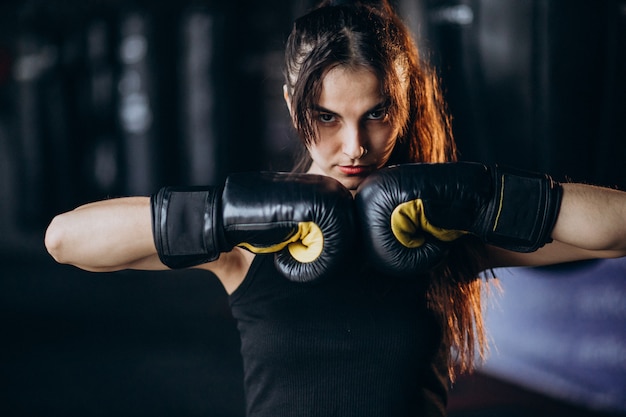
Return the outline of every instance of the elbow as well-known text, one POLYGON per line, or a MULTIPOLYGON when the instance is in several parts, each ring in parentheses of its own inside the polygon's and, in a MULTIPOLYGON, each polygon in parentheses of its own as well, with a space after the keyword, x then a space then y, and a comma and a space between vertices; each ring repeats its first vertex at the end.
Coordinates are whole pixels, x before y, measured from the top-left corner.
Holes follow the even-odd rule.
POLYGON ((47 251, 54 260, 59 263, 67 263, 64 254, 64 242, 66 234, 63 227, 62 217, 60 215, 53 218, 46 230, 44 240, 45 247, 47 251))

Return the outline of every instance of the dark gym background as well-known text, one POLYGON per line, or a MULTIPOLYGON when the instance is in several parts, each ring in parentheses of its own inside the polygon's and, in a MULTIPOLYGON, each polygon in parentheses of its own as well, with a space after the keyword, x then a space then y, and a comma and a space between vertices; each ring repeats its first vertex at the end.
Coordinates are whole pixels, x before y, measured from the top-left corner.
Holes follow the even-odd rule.
MULTIPOLYGON (((149 195, 165 184, 218 184, 231 171, 287 168, 295 146, 281 94, 281 51, 292 20, 315 2, 243 1, 4 0, 0 7, 0 257, 3 263, 0 281, 0 416, 243 416, 238 340, 223 290, 212 276, 198 271, 151 273, 132 271, 98 275, 54 263, 45 253, 42 234, 53 215, 93 200, 133 194, 149 195)), ((561 180, 570 179, 626 189, 626 0, 396 0, 396 4, 422 44, 422 50, 441 70, 462 159, 499 163, 548 172, 561 180)), ((626 360, 624 297, 603 305, 604 323, 614 345, 611 377, 597 375, 598 386, 611 385, 612 397, 599 403, 546 390, 507 376, 508 365, 460 379, 451 393, 450 415, 467 416, 616 415, 626 411, 626 360)), ((626 269, 621 262, 565 269, 570 275, 595 274, 610 275, 613 296, 626 293, 626 269)), ((530 270, 531 280, 547 272, 530 270)), ((559 369, 548 361, 544 369, 559 369)), ((540 290, 562 292, 560 287, 540 290)))

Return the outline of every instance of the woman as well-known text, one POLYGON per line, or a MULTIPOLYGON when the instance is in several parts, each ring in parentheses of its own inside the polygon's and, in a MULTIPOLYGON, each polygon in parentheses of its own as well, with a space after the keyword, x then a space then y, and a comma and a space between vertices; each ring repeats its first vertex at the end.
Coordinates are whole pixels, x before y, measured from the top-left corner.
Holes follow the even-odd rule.
MULTIPOLYGON (((399 279, 373 269, 367 256, 356 252, 334 276, 316 285, 303 285, 283 279, 272 262, 272 255, 257 255, 239 246, 195 267, 214 272, 226 290, 241 334, 248 416, 353 416, 445 415, 446 394, 453 367, 457 362, 462 370, 470 370, 475 356, 485 351, 480 272, 506 265, 542 265, 583 259, 626 256, 626 193, 578 184, 563 184, 560 211, 551 233, 551 242, 532 253, 520 253, 485 244, 473 235, 452 242, 445 263, 409 279, 399 279)), ((333 6, 327 2, 296 21, 287 44, 284 95, 296 129, 306 148, 294 170, 331 177, 355 194, 366 177, 384 167, 395 164, 455 161, 456 151, 435 72, 421 61, 409 33, 388 3, 333 6)), ((150 198, 129 197, 88 204, 54 218, 45 234, 48 251, 58 262, 71 264, 89 271, 150 270, 166 269, 154 244, 150 198)))

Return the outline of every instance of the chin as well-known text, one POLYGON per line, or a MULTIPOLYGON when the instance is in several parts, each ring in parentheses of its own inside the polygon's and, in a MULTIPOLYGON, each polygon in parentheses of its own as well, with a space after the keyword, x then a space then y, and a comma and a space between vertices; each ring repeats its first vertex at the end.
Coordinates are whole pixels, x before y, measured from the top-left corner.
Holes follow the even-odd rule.
POLYGON ((347 178, 339 179, 339 181, 343 186, 349 190, 354 194, 364 178, 360 178, 350 177, 351 178, 347 178))

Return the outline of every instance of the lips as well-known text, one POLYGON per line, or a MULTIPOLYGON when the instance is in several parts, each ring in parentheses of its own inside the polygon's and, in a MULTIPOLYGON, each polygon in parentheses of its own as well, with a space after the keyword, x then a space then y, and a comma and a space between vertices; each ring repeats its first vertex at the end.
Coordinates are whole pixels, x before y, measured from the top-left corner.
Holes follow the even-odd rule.
POLYGON ((371 170, 371 167, 367 166, 350 166, 344 165, 338 167, 341 172, 346 175, 356 176, 368 174, 371 170))

